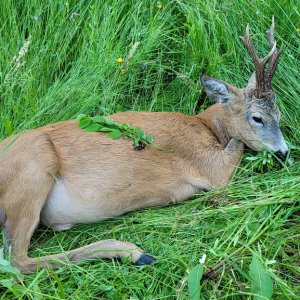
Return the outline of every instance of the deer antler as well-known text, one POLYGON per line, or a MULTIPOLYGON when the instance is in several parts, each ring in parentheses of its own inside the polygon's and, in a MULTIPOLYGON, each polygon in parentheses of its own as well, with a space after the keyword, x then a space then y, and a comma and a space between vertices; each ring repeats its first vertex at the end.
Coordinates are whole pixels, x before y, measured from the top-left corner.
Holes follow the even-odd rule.
POLYGON ((258 98, 264 98, 268 94, 273 91, 271 84, 272 78, 275 72, 276 68, 282 48, 278 51, 276 48, 276 42, 274 36, 274 26, 275 28, 274 15, 272 18, 272 24, 270 28, 267 32, 267 34, 270 46, 270 51, 262 60, 258 55, 255 49, 252 41, 250 35, 249 23, 246 28, 246 35, 241 38, 249 51, 255 66, 256 82, 256 89, 253 94, 258 98), (265 66, 269 61, 269 66, 267 70, 265 70, 265 66))

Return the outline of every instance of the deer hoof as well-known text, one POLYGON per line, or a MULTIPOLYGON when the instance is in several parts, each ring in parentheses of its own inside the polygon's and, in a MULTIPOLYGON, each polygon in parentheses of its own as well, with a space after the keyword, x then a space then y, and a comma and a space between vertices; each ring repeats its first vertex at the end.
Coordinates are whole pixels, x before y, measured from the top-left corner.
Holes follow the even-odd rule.
POLYGON ((149 265, 154 263, 155 262, 155 258, 151 256, 146 254, 142 254, 135 263, 136 265, 140 266, 145 265, 149 265))

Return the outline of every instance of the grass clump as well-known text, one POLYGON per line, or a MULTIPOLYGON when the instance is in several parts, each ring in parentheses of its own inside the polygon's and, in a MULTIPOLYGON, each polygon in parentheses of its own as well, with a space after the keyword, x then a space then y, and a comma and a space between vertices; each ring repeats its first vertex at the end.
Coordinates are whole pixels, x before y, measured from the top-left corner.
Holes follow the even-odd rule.
POLYGON ((3 0, 1 4, 0 83, 1 139, 12 133, 75 117, 79 114, 104 115, 124 110, 177 111, 193 114, 205 109, 210 103, 203 93, 198 80, 200 71, 243 87, 253 70, 251 59, 238 37, 243 35, 247 22, 251 27, 257 49, 263 55, 268 48, 265 32, 270 25, 272 15, 275 16, 277 41, 284 49, 273 83, 282 115, 281 127, 291 149, 292 164, 281 165, 266 154, 247 153, 230 184, 223 189, 197 195, 191 200, 179 205, 136 212, 97 224, 79 226, 67 232, 56 233, 41 227, 32 239, 30 255, 35 256, 61 252, 102 239, 114 238, 135 243, 155 256, 158 261, 152 266, 138 268, 127 263, 96 261, 79 265, 72 265, 57 271, 41 270, 35 274, 22 277, 4 272, 0 274, 0 299, 189 299, 188 274, 198 264, 201 257, 206 254, 204 273, 222 261, 216 275, 201 281, 201 294, 203 299, 252 299, 254 291, 248 271, 255 256, 272 280, 273 299, 298 299, 300 292, 300 228, 299 224, 300 164, 300 108, 299 93, 300 5, 298 0, 242 1, 221 0, 155 1, 113 0, 109 1, 38 1, 30 0, 19 3, 3 0))

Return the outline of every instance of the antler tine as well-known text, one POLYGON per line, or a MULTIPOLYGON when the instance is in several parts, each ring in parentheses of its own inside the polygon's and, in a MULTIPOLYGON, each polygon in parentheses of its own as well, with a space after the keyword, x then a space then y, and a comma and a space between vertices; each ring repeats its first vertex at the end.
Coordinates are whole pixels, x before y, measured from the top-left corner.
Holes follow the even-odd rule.
POLYGON ((251 56, 255 65, 255 66, 259 64, 260 63, 260 59, 257 54, 254 47, 252 40, 250 36, 250 29, 249 24, 247 24, 246 31, 246 33, 244 37, 240 37, 244 43, 250 53, 251 56))
POLYGON ((270 28, 267 32, 268 40, 269 40, 270 48, 274 49, 272 54, 270 57, 269 67, 267 71, 266 78, 267 84, 270 89, 271 87, 271 81, 276 69, 277 64, 279 59, 279 57, 282 51, 282 46, 279 51, 276 48, 276 41, 274 37, 274 33, 275 23, 274 16, 272 16, 272 23, 270 28))
POLYGON ((250 29, 249 24, 247 24, 245 37, 241 37, 241 38, 248 50, 254 63, 255 68, 256 80, 256 93, 258 97, 259 97, 264 87, 264 64, 265 64, 267 60, 265 59, 260 59, 257 54, 250 36, 250 29))
POLYGON ((275 23, 274 16, 272 16, 272 23, 269 30, 268 29, 267 34, 270 46, 270 49, 274 47, 273 46, 275 42, 274 33, 275 23))
POLYGON ((277 52, 276 45, 276 41, 275 41, 269 53, 265 56, 263 60, 262 59, 263 64, 267 63, 270 59, 271 60, 272 57, 275 52, 277 52))

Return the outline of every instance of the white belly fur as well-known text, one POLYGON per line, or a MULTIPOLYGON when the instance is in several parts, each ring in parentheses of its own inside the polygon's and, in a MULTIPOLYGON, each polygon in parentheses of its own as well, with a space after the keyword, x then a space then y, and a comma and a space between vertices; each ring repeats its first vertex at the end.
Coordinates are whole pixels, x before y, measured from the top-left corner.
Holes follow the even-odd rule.
POLYGON ((56 230, 65 230, 70 228, 79 223, 89 223, 99 221, 117 216, 130 211, 152 206, 160 206, 165 205, 171 202, 175 203, 180 202, 192 196, 200 188, 205 188, 209 187, 209 182, 203 178, 188 177, 183 185, 178 184, 169 199, 161 198, 156 195, 149 195, 139 199, 139 201, 127 199, 129 201, 120 201, 125 197, 115 193, 115 197, 104 191, 86 187, 70 186, 61 177, 53 186, 47 198, 41 213, 41 223, 56 230))
POLYGON ((41 223, 45 225, 53 228, 57 230, 65 230, 70 228, 76 224, 81 223, 85 223, 98 221, 107 218, 101 213, 101 209, 98 207, 94 207, 96 203, 92 203, 88 201, 80 201, 80 199, 76 199, 76 196, 71 194, 68 189, 65 183, 62 179, 59 179, 54 185, 48 196, 45 204, 42 210, 41 215, 41 223))

